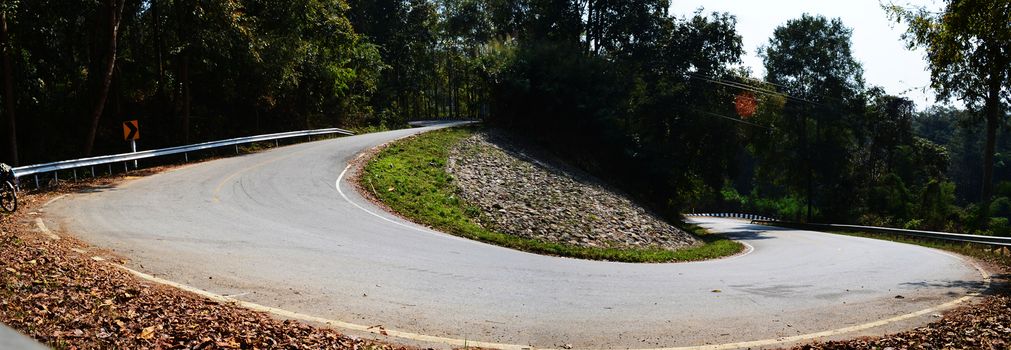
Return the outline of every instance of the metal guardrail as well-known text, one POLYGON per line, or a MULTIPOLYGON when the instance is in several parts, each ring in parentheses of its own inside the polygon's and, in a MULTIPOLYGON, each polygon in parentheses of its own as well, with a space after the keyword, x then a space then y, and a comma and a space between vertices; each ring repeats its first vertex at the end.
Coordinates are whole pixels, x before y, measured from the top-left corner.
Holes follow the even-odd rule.
POLYGON ((101 156, 24 166, 12 168, 16 177, 35 175, 36 188, 38 185, 38 174, 109 164, 133 161, 150 158, 191 152, 209 149, 257 142, 272 141, 289 138, 330 134, 355 135, 352 131, 336 128, 305 130, 243 137, 202 143, 129 153, 101 156))
POLYGON ((1011 247, 1011 237, 986 236, 930 231, 901 229, 881 227, 853 225, 837 224, 800 223, 771 220, 752 220, 752 223, 766 225, 802 229, 826 231, 839 231, 866 232, 884 234, 902 235, 906 236, 950 241, 983 244, 1004 247, 1011 247))
POLYGON ((775 219, 759 215, 754 214, 738 213, 696 213, 684 214, 684 216, 689 217, 713 217, 732 218, 736 218, 752 220, 756 220, 775 221, 775 219))

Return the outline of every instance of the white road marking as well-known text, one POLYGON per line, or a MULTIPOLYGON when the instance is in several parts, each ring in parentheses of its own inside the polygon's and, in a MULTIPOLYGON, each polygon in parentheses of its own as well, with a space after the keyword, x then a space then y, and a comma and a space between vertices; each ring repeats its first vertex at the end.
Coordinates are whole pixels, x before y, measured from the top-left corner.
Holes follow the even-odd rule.
POLYGON ((67 196, 67 194, 64 194, 60 195, 51 199, 45 203, 39 208, 42 209, 43 209, 54 202, 67 196))
POLYGON ((384 332, 391 337, 425 342, 446 344, 454 346, 468 346, 501 349, 534 349, 530 346, 498 343, 473 341, 465 339, 447 338, 379 328, 319 317, 267 306, 240 300, 206 291, 190 286, 160 278, 134 270, 120 264, 112 264, 123 269, 142 279, 170 286, 202 296, 211 300, 223 303, 232 303, 241 307, 256 311, 268 313, 285 318, 325 324, 329 326, 380 335, 384 332))
POLYGON ((59 236, 51 232, 46 226, 41 218, 35 218, 35 222, 36 226, 37 227, 39 232, 51 239, 54 240, 59 240, 60 238, 59 236))
POLYGON ((424 229, 397 221, 393 220, 389 218, 374 212, 350 200, 348 196, 343 191, 340 185, 344 177, 352 165, 353 164, 348 164, 340 174, 335 183, 335 186, 340 195, 349 203, 363 211, 371 215, 393 224, 413 230, 433 235, 438 237, 450 239, 459 239, 458 237, 430 230, 424 229))
MULTIPOLYGON (((118 264, 112 264, 142 279, 169 286, 196 294, 217 302, 230 303, 255 311, 269 313, 281 317, 325 324, 333 327, 365 332, 381 335, 384 330, 391 337, 416 341, 445 344, 453 346, 469 346, 499 349, 518 349, 534 350, 532 346, 525 345, 485 342, 426 335, 389 329, 381 330, 374 327, 325 318, 257 304, 210 292, 194 287, 149 275, 118 264)), ((721 350, 768 346, 810 340, 865 330, 949 309, 979 296, 981 291, 976 291, 960 298, 934 307, 886 319, 853 326, 795 336, 711 345, 637 349, 640 350, 721 350)), ((982 290, 989 288, 991 279, 988 272, 971 260, 961 259, 978 270, 984 280, 985 286, 982 290)), ((92 257, 98 261, 105 260, 99 257, 92 257)))

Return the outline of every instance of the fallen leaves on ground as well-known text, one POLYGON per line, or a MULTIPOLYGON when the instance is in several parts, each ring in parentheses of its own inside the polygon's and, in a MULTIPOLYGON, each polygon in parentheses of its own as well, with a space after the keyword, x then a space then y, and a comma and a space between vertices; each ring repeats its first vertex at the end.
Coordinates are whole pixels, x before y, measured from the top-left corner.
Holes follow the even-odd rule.
POLYGON ((836 341, 799 346, 794 349, 811 350, 873 349, 1008 349, 1011 345, 1011 298, 1006 293, 993 296, 988 296, 980 303, 959 308, 948 313, 940 320, 913 330, 877 338, 864 338, 842 341, 836 341))

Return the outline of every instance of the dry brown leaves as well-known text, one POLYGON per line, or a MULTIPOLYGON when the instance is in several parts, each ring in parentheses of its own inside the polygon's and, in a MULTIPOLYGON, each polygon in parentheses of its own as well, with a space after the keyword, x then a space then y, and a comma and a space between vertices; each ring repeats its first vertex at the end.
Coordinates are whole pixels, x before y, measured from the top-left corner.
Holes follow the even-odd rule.
POLYGON ((1011 298, 1003 291, 1000 295, 988 296, 980 303, 959 308, 948 313, 940 320, 919 328, 909 331, 877 338, 865 338, 843 341, 837 341, 800 346, 794 349, 814 350, 819 349, 833 350, 840 349, 989 349, 1011 349, 1011 298))
POLYGON ((298 322, 277 320, 265 314, 226 304, 218 303, 164 286, 139 281, 124 271, 107 263, 93 261, 87 255, 74 252, 71 248, 86 249, 87 245, 70 237, 54 241, 32 231, 30 212, 52 197, 54 193, 26 195, 17 214, 0 217, 0 321, 32 337, 57 348, 80 349, 112 348, 131 349, 402 349, 406 348, 343 335, 332 329, 312 326, 298 322))

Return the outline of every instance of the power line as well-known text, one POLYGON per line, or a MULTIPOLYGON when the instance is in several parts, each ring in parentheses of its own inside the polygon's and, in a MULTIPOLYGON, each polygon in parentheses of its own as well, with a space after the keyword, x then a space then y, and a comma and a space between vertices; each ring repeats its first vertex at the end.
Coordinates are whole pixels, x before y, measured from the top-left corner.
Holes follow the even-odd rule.
POLYGON ((740 123, 769 130, 774 130, 775 128, 754 123, 743 120, 739 118, 731 117, 716 113, 707 111, 693 110, 699 113, 702 113, 707 115, 740 123))
MULTIPOLYGON (((791 95, 781 92, 741 82, 729 80, 721 78, 709 76, 698 73, 688 73, 689 78, 694 78, 712 83, 764 94, 778 96, 797 101, 808 103, 817 106, 824 106, 823 103, 817 102, 804 98, 791 95)), ((843 103, 847 103, 844 98, 837 97, 820 94, 815 94, 823 99, 837 101, 843 103)), ((746 78, 755 81, 774 85, 782 87, 781 85, 753 78, 746 78)))
POLYGON ((712 78, 696 73, 689 73, 688 77, 712 83, 740 89, 753 92, 769 95, 778 96, 797 101, 808 103, 814 105, 820 105, 819 103, 802 98, 771 90, 739 82, 726 80, 718 78, 712 78))

